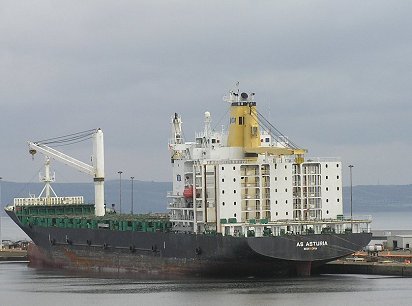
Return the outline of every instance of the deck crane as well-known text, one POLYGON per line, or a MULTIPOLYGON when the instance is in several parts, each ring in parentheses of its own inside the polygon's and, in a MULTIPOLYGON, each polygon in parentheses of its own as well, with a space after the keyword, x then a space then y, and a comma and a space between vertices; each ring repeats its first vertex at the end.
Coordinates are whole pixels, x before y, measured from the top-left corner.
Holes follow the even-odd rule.
POLYGON ((67 155, 55 149, 48 146, 44 143, 40 142, 28 142, 29 146, 29 153, 33 155, 38 151, 48 157, 61 162, 93 177, 95 188, 95 216, 105 216, 104 197, 104 152, 103 133, 100 128, 93 131, 92 137, 93 139, 93 145, 92 166, 67 155))

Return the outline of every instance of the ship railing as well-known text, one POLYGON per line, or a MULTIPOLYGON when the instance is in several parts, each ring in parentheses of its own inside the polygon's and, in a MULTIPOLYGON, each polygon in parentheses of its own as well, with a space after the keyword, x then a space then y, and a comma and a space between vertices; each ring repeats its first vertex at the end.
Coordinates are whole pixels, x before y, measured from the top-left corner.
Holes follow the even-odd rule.
MULTIPOLYGON (((195 166, 196 165, 200 165, 204 164, 211 165, 230 164, 243 164, 252 163, 256 163, 256 160, 252 159, 240 159, 236 160, 210 160, 199 162, 201 161, 194 161, 195 166)), ((255 175, 257 175, 256 173, 255 175)), ((245 176, 247 176, 246 174, 245 176)))
POLYGON ((370 215, 353 215, 351 219, 351 217, 352 216, 341 215, 336 219, 344 221, 348 221, 350 222, 351 220, 354 221, 366 221, 370 222, 372 220, 372 216, 370 215))
POLYGON ((177 194, 172 191, 168 191, 167 193, 167 197, 170 198, 180 198, 184 196, 178 193, 177 194))
POLYGON ((14 206, 37 206, 58 205, 79 205, 84 204, 84 197, 82 196, 74 196, 72 197, 43 197, 17 198, 14 199, 14 206))
POLYGON ((170 221, 193 221, 194 219, 193 217, 189 216, 171 216, 170 219, 170 221))
POLYGON ((351 229, 350 223, 339 223, 346 226, 336 227, 336 223, 321 222, 313 223, 301 223, 296 221, 286 220, 281 221, 264 223, 260 223, 260 221, 256 220, 256 223, 248 223, 250 224, 243 223, 221 224, 222 229, 222 233, 229 232, 224 228, 229 227, 243 227, 245 235, 248 228, 254 230, 257 236, 256 237, 264 235, 264 232, 270 229, 271 233, 270 235, 276 236, 289 235, 297 235, 320 234, 340 234, 344 235, 352 232, 355 233, 370 233, 370 227, 366 226, 361 226, 362 223, 355 227, 355 226, 351 229), (298 228, 300 229, 296 231, 292 230, 287 230, 289 226, 296 226, 295 229, 298 228), (304 229, 300 230, 303 225, 304 229), (315 226, 319 226, 318 228, 314 227, 315 226))
POLYGON ((193 203, 184 204, 182 203, 176 204, 178 203, 170 203, 169 202, 168 209, 172 209, 176 208, 181 209, 187 208, 185 209, 192 209, 193 207, 193 203))

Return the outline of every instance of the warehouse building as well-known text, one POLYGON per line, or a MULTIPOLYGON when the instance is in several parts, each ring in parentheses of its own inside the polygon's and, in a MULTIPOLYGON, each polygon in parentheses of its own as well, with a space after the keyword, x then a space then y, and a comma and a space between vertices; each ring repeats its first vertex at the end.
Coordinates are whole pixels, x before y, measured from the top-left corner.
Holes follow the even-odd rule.
POLYGON ((393 236, 389 236, 387 239, 387 248, 390 249, 394 250, 399 249, 412 249, 412 235, 395 235, 393 236))

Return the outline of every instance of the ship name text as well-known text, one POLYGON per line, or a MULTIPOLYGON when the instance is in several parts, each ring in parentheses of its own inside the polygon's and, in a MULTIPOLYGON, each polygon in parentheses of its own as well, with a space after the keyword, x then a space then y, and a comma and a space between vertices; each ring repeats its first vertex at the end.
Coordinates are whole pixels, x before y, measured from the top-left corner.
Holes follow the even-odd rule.
POLYGON ((313 247, 324 246, 328 245, 328 242, 326 241, 312 241, 304 242, 300 241, 302 242, 297 242, 296 247, 313 247))

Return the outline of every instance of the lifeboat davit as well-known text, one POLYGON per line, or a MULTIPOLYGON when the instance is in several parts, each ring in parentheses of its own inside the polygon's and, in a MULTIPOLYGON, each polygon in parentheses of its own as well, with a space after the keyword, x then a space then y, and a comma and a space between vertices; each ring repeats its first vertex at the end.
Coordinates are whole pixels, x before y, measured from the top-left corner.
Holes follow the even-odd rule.
POLYGON ((185 199, 192 199, 193 197, 193 186, 189 186, 185 187, 183 194, 183 195, 185 199))

